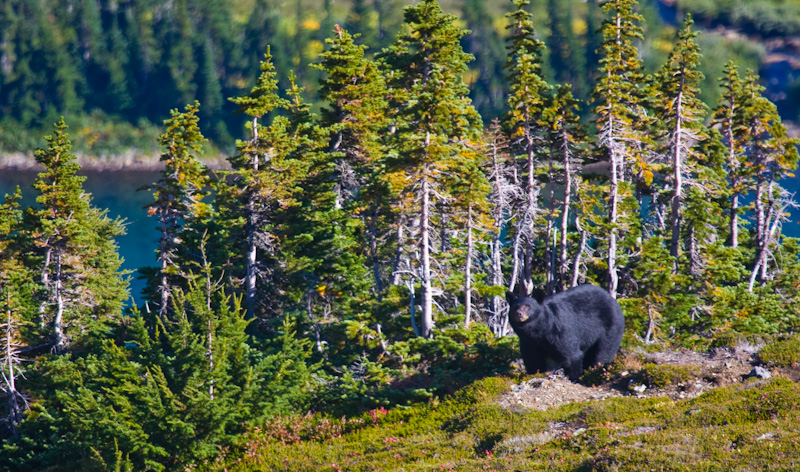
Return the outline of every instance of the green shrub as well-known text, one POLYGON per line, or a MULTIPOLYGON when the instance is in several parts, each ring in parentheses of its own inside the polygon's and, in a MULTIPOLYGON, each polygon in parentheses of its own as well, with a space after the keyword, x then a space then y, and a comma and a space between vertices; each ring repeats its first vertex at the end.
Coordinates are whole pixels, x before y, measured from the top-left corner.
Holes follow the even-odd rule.
POLYGON ((648 362, 640 372, 639 375, 643 383, 649 387, 661 389, 671 385, 675 385, 688 380, 695 373, 695 369, 689 366, 665 365, 659 365, 648 362))
POLYGON ((787 339, 776 341, 763 347, 758 354, 758 356, 762 363, 780 367, 787 367, 800 362, 800 336, 796 335, 787 339))

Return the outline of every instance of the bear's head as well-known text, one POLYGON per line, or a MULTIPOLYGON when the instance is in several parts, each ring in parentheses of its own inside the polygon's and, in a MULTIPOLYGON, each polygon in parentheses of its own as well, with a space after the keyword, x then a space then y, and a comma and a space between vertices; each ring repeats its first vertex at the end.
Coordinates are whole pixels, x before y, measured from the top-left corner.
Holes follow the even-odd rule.
POLYGON ((542 294, 534 291, 534 298, 527 296, 519 296, 510 291, 506 293, 506 298, 509 304, 509 320, 512 326, 517 327, 522 325, 532 320, 537 320, 544 309, 541 304, 543 300, 542 294))

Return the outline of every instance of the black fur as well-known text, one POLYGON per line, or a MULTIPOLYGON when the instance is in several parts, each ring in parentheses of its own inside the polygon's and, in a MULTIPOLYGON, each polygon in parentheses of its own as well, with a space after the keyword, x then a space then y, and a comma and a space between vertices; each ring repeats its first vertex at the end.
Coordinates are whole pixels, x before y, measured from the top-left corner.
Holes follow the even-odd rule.
POLYGON ((586 368, 599 364, 605 364, 612 361, 619 349, 624 330, 624 319, 619 303, 599 286, 585 284, 545 298, 539 293, 534 293, 535 298, 507 293, 507 299, 510 305, 509 319, 512 327, 519 337, 521 354, 528 373, 545 372, 563 367, 569 379, 576 382, 586 368))

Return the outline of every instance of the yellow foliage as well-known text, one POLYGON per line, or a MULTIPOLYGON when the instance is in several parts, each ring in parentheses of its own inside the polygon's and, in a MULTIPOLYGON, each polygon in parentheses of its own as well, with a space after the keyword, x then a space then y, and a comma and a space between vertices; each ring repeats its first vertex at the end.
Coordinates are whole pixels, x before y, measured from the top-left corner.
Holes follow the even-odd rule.
POLYGON ((671 52, 674 46, 673 42, 666 39, 658 38, 653 40, 653 49, 667 53, 671 52))
POLYGON ((301 26, 302 28, 308 30, 317 31, 320 29, 321 25, 320 21, 319 21, 314 18, 309 18, 302 21, 301 26))
POLYGON ((582 18, 573 18, 571 26, 574 34, 579 35, 585 35, 588 30, 588 25, 586 21, 582 18))
POLYGON ((464 78, 464 83, 468 85, 468 86, 472 86, 478 79, 481 72, 477 69, 470 69, 465 73, 464 78))
POLYGON ((315 40, 311 40, 307 46, 306 53, 307 56, 316 58, 324 49, 324 45, 321 41, 315 40))
POLYGON ((652 185, 653 179, 654 176, 652 171, 648 169, 646 169, 643 174, 645 184, 649 186, 652 185))

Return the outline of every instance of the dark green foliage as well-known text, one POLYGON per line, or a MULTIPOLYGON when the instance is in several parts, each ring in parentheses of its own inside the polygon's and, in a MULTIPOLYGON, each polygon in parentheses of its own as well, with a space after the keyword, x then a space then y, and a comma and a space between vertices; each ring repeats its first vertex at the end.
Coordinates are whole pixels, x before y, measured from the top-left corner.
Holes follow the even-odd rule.
POLYGON ((55 125, 55 135, 45 137, 47 148, 36 150, 37 162, 45 168, 38 176, 34 186, 38 193, 36 199, 38 206, 27 209, 23 227, 18 235, 24 245, 26 264, 35 274, 39 284, 36 297, 39 304, 39 317, 41 342, 49 338, 56 352, 61 352, 73 341, 85 335, 88 342, 93 342, 92 338, 108 329, 107 323, 118 317, 127 294, 127 280, 119 269, 121 262, 113 239, 123 233, 122 221, 108 219, 106 212, 93 206, 89 195, 84 192, 82 185, 85 178, 75 174, 81 168, 71 150, 71 143, 66 132, 67 127, 63 120, 55 125))
POLYGON ((171 119, 165 122, 166 130, 158 139, 164 150, 160 160, 165 166, 157 183, 143 189, 153 191, 154 202, 146 207, 148 216, 157 217, 159 236, 157 252, 159 268, 150 268, 142 271, 149 284, 144 294, 149 302, 155 303, 161 318, 165 318, 169 310, 170 294, 175 287, 182 285, 182 280, 188 270, 192 255, 189 248, 197 246, 201 236, 199 224, 209 211, 208 205, 202 200, 208 193, 209 178, 204 165, 196 158, 205 140, 199 129, 199 102, 187 106, 182 114, 176 109, 171 111, 171 119))
POLYGON ((59 357, 47 360, 40 366, 31 382, 40 392, 52 392, 44 401, 35 405, 22 432, 22 441, 6 444, 2 462, 13 471, 50 467, 54 470, 74 470, 77 463, 90 470, 105 470, 121 457, 136 469, 179 470, 190 464, 201 464, 211 459, 242 430, 245 423, 305 406, 314 389, 311 375, 314 369, 306 364, 309 353, 307 341, 297 339, 290 323, 286 323, 274 342, 260 350, 253 349, 252 342, 244 332, 247 324, 237 298, 228 297, 207 279, 191 277, 188 292, 174 291, 174 319, 165 322, 153 315, 136 315, 126 320, 117 337, 125 342, 105 340, 94 353, 84 357, 59 357), (57 436, 46 431, 61 431, 57 436), (28 438, 39 438, 33 444, 28 438))

